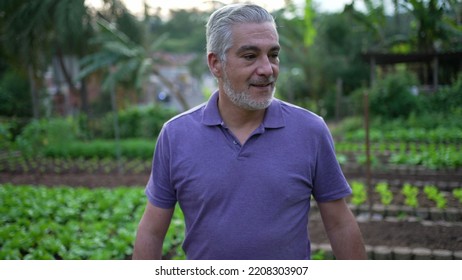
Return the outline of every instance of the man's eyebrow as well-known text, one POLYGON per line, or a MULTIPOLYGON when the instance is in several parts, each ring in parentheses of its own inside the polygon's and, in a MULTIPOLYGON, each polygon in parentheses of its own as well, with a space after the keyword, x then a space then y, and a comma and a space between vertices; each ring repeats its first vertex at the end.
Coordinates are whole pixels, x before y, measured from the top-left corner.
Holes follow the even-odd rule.
POLYGON ((248 51, 253 51, 257 52, 261 50, 261 49, 255 46, 251 45, 244 45, 242 46, 235 52, 239 54, 240 53, 248 51))
MULTIPOLYGON (((250 51, 258 52, 261 51, 261 48, 258 47, 253 45, 243 45, 235 52, 238 53, 238 54, 243 52, 250 51)), ((270 50, 271 51, 278 51, 282 48, 278 45, 274 45, 270 50)))

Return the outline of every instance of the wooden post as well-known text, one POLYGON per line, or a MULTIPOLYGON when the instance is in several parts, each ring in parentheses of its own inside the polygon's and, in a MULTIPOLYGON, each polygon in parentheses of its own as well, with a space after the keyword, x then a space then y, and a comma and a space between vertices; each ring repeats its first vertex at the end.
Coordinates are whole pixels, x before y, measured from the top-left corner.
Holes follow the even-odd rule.
POLYGON ((370 59, 370 85, 371 87, 375 84, 376 74, 375 76, 376 61, 374 55, 372 55, 370 59))
MULTIPOLYGON (((118 111, 116 99, 116 90, 115 79, 112 79, 111 84, 110 93, 111 99, 111 103, 113 114, 113 125, 115 138, 116 150, 116 155, 118 174, 122 174, 123 173, 123 169, 121 161, 121 157, 120 136, 120 132, 118 118, 118 111)), ((110 70, 113 74, 116 71, 114 66, 112 66, 110 70)))
POLYGON ((343 92, 343 79, 341 78, 337 78, 336 85, 336 101, 335 115, 335 119, 337 123, 339 122, 341 115, 340 111, 341 109, 341 104, 343 92))
POLYGON ((371 163, 370 148, 369 125, 369 95, 367 89, 364 93, 364 120, 365 138, 365 142, 366 164, 366 185, 368 196, 369 215, 369 219, 373 218, 372 217, 372 197, 371 174, 371 163))
POLYGON ((438 85, 439 83, 438 79, 439 65, 439 61, 437 56, 435 54, 435 57, 433 59, 433 89, 435 93, 438 89, 438 85))

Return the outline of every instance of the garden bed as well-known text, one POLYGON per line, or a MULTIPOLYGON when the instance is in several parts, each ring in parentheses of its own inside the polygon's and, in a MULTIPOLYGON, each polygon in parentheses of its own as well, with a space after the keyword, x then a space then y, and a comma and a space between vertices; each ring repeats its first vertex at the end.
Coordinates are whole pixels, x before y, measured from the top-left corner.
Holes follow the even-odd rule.
MULTIPOLYGON (((429 218, 423 218, 418 215, 402 213, 398 215, 376 215, 374 220, 362 219, 368 210, 366 206, 351 206, 358 218, 363 235, 368 248, 385 246, 391 250, 391 248, 425 248, 429 250, 445 250, 454 253, 462 250, 462 239, 461 235, 462 229, 461 221, 442 219, 433 220, 429 218)), ((116 168, 106 169, 96 168, 93 173, 79 172, 71 168, 66 171, 61 165, 60 174, 50 172, 54 167, 47 167, 48 172, 39 172, 38 164, 35 170, 31 169, 26 172, 19 170, 9 170, 3 169, 0 173, 0 183, 23 184, 50 186, 67 186, 76 187, 80 186, 91 187, 106 187, 111 188, 121 186, 144 186, 149 178, 149 170, 148 165, 144 165, 143 171, 131 172, 126 170, 125 174, 119 174, 116 168)), ((310 224, 311 237, 315 246, 328 243, 320 219, 316 217, 316 211, 314 210, 310 224)), ((419 194, 419 206, 430 211, 432 203, 419 194)), ((423 179, 422 175, 415 178, 411 175, 402 174, 399 182, 418 181, 423 179)), ((448 200, 448 207, 460 209, 460 205, 452 200, 448 200)), ((396 194, 394 204, 399 203, 404 199, 396 194)), ((392 183, 397 178, 392 174, 386 174, 392 183)), ((450 177, 454 179, 445 182, 453 182, 458 183, 459 177, 450 177)), ((379 204, 377 195, 373 195, 374 203, 379 204)), ((347 173, 346 178, 360 178, 347 173)), ((400 184, 396 183, 396 186, 390 184, 392 191, 400 184)))

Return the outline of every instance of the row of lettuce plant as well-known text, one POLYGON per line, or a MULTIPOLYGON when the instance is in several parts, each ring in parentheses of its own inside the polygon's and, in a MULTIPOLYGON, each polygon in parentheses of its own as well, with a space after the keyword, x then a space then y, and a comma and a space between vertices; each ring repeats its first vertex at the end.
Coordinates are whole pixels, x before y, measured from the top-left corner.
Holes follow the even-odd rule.
MULTIPOLYGON (((399 128, 397 127, 389 130, 385 130, 377 128, 371 128, 370 133, 370 138, 372 142, 410 142, 433 143, 462 143, 462 129, 458 128, 449 128, 441 127, 433 129, 413 128, 399 128)), ((357 129, 355 130, 346 132, 342 137, 344 141, 355 142, 362 142, 365 138, 365 133, 364 129, 357 129)))
MULTIPOLYGON (((398 142, 372 142, 370 146, 371 151, 378 153, 394 153, 415 152, 426 152, 430 150, 435 151, 449 149, 456 152, 462 150, 462 143, 458 144, 454 143, 429 143, 407 142, 402 141, 398 142)), ((338 141, 335 146, 337 151, 346 152, 365 152, 365 146, 364 142, 338 141)))
MULTIPOLYGON (((400 191, 404 198, 404 205, 414 208, 419 207, 419 201, 418 197, 421 192, 425 195, 427 199, 433 202, 435 207, 441 209, 445 209, 447 206, 448 198, 448 193, 443 192, 433 185, 426 185, 422 189, 405 182, 400 191)), ((352 181, 351 185, 353 192, 350 202, 354 205, 358 206, 366 203, 368 198, 367 186, 363 182, 357 181, 352 181)), ((392 204, 396 195, 390 189, 389 185, 385 182, 381 182, 374 186, 374 192, 379 195, 381 204, 386 206, 392 204)), ((462 188, 456 188, 449 195, 452 195, 454 199, 462 205, 462 188)))
MULTIPOLYGON (((402 143, 374 143, 371 148, 372 154, 372 160, 379 164, 378 159, 379 156, 385 156, 387 160, 386 164, 421 166, 432 169, 453 169, 462 167, 462 150, 460 145, 456 144, 421 144, 400 142, 402 143)), ((345 154, 352 153, 356 156, 354 159, 358 163, 364 163, 365 159, 365 145, 361 143, 345 142, 336 143, 336 151, 339 156, 339 160, 342 164, 347 162, 347 158, 345 154)))
MULTIPOLYGON (((39 186, 3 184, 0 188, 0 240, 0 259, 97 259, 106 260, 131 258, 137 225, 142 214, 146 200, 141 187, 95 188, 47 187, 39 186)), ((184 236, 184 227, 182 223, 182 214, 179 209, 175 212, 171 228, 166 237, 164 252, 173 258, 184 258, 179 246, 184 236)))

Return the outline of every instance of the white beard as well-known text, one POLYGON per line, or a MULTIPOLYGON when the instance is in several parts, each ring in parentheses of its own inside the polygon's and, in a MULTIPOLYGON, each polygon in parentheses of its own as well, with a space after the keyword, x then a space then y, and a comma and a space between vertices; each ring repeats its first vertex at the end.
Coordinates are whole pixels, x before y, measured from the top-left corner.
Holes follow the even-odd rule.
MULTIPOLYGON (((237 92, 232 86, 227 76, 226 71, 224 71, 223 80, 223 85, 225 93, 231 101, 232 103, 241 108, 248 110, 260 110, 265 109, 269 107, 274 97, 275 88, 273 88, 271 96, 265 100, 259 101, 253 99, 248 91, 237 92)), ((272 82, 276 79, 272 76, 268 79, 263 80, 265 81, 259 81, 253 83, 257 84, 263 84, 272 82)))

